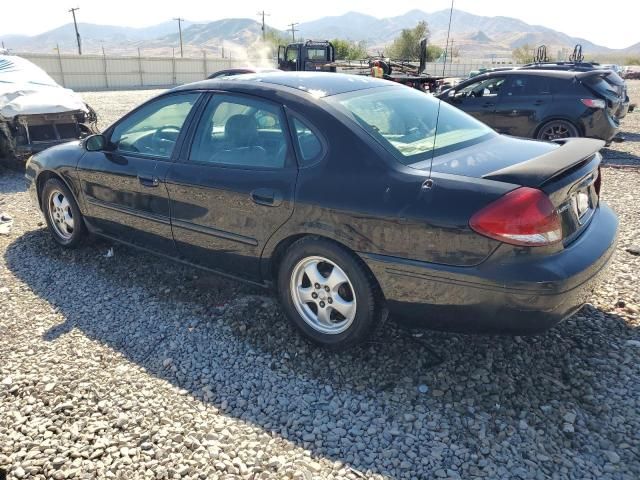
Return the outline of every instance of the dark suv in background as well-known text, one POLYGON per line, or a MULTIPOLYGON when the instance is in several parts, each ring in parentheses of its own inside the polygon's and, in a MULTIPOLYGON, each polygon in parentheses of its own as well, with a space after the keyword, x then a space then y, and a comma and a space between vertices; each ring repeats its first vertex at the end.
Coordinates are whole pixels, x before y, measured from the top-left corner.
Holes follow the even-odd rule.
POLYGON ((614 72, 602 70, 578 71, 546 70, 535 68, 488 72, 463 82, 440 94, 439 98, 452 104, 487 124, 500 133, 516 136, 550 140, 571 137, 588 137, 601 139, 607 142, 617 139, 620 119, 626 114, 628 107, 624 82, 614 72))
POLYGON ((527 64, 517 68, 520 69, 537 69, 550 70, 573 71, 583 72, 597 70, 605 70, 609 72, 604 78, 610 85, 613 90, 617 92, 620 97, 624 98, 621 115, 618 118, 623 118, 627 112, 632 112, 635 105, 631 105, 625 81, 622 77, 620 66, 611 64, 603 65, 593 62, 565 62, 559 61, 557 62, 543 62, 527 64))

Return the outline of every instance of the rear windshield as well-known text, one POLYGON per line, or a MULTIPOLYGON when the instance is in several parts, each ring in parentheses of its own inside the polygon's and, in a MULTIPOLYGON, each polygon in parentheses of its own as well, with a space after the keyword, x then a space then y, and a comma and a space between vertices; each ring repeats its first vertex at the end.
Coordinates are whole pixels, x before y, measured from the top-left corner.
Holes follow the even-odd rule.
POLYGON ((402 86, 393 88, 384 87, 352 92, 325 98, 353 119, 384 147, 403 163, 409 165, 445 153, 449 153, 486 140, 497 135, 493 130, 460 110, 427 94, 411 88, 402 86))
POLYGON ((583 80, 589 87, 593 89, 597 92, 606 95, 620 95, 623 89, 623 85, 617 85, 617 79, 612 75, 616 74, 612 74, 608 75, 600 75, 592 76, 588 77, 583 80))

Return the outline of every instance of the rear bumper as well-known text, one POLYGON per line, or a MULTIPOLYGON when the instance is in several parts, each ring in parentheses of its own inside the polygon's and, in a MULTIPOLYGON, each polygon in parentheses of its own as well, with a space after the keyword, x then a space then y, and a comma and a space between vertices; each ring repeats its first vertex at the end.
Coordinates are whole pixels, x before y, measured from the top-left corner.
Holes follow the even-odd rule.
POLYGON ((610 142, 620 131, 620 126, 619 119, 612 117, 609 113, 602 109, 597 111, 597 112, 582 119, 582 128, 585 137, 602 139, 606 142, 610 142))
POLYGON ((485 333, 530 334, 543 332, 578 310, 590 297, 611 258, 615 248, 618 221, 611 209, 603 203, 597 210, 585 232, 569 246, 558 253, 547 256, 526 256, 495 260, 490 259, 475 267, 453 267, 369 254, 361 254, 380 283, 391 314, 400 320, 409 321, 415 326, 464 332, 485 333))

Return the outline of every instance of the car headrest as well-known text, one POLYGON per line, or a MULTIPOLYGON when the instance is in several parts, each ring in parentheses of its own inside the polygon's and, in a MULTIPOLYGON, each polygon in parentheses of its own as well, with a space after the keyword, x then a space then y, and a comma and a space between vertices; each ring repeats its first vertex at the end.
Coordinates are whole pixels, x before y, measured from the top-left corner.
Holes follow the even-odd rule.
POLYGON ((225 138, 233 147, 244 147, 253 145, 257 136, 258 126, 257 122, 252 116, 239 114, 230 117, 227 121, 225 127, 225 138))

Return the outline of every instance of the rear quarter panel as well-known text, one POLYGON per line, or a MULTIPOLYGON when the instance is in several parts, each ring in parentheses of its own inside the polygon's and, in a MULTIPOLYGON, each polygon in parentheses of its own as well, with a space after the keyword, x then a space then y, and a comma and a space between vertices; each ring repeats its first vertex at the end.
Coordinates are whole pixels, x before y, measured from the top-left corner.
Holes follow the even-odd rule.
POLYGON ((268 262, 277 245, 289 237, 301 234, 314 234, 330 238, 359 253, 371 253, 437 263, 462 266, 479 264, 498 246, 497 242, 474 233, 468 226, 469 219, 473 213, 514 187, 503 183, 433 172, 434 186, 430 189, 422 187, 429 176, 427 171, 404 166, 350 120, 336 121, 327 115, 316 112, 309 115, 299 112, 315 124, 326 137, 328 148, 325 158, 316 164, 301 169, 298 179, 294 213, 287 223, 269 240, 262 257, 268 262))

